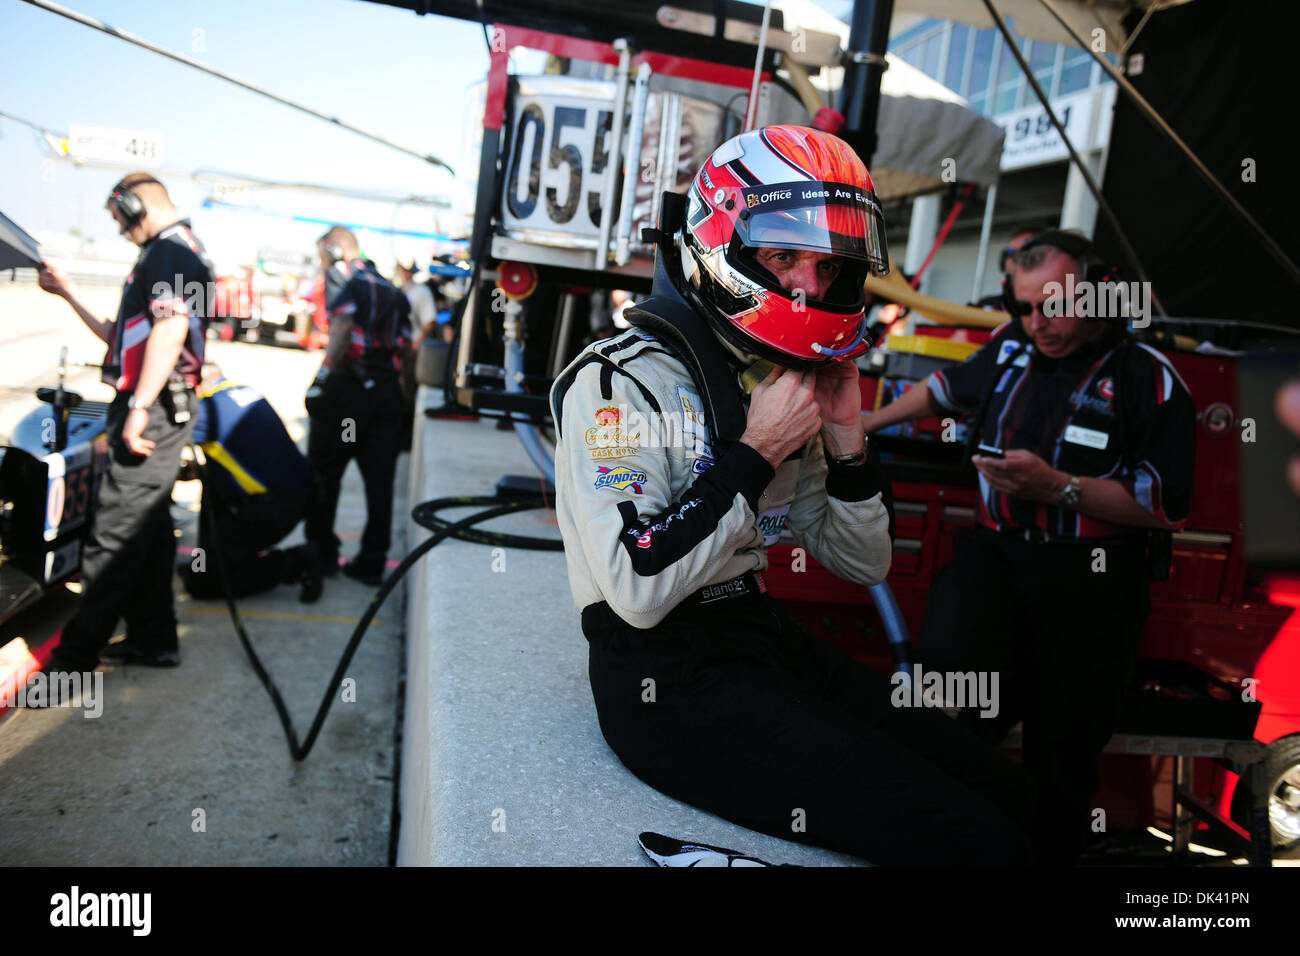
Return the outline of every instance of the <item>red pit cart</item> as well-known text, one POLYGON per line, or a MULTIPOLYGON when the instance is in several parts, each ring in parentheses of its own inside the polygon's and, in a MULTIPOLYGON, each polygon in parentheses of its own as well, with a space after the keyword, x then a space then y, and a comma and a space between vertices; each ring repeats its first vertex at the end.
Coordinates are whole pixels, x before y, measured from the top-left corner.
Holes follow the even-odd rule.
MULTIPOLYGON (((1102 761, 1103 785, 1096 805, 1107 809, 1107 830, 1151 825, 1174 830, 1176 849, 1184 849, 1192 833, 1192 814, 1221 820, 1200 823, 1246 840, 1251 819, 1250 801, 1227 766, 1256 767, 1261 810, 1266 800, 1275 854, 1300 853, 1300 576, 1252 580, 1245 565, 1238 487, 1241 443, 1236 414, 1236 363, 1231 359, 1169 350, 1167 354, 1189 386, 1199 412, 1194 504, 1185 529, 1175 535, 1170 580, 1151 583, 1152 611, 1139 654, 1139 671, 1125 716, 1102 761), (1243 698, 1259 700, 1257 724, 1237 716, 1237 725, 1217 719, 1243 698)), ((895 494, 896 534, 893 566, 888 580, 911 635, 919 633, 931 579, 953 555, 952 531, 974 525, 975 472, 960 466, 960 443, 942 441, 943 423, 931 418, 916 423, 915 438, 875 437, 887 457, 895 494)), ((867 591, 836 578, 808 557, 803 574, 792 571, 792 547, 779 545, 770 551, 769 587, 814 633, 886 672, 894 667, 885 629, 867 591)), ((890 337, 891 351, 911 350, 911 357, 946 353, 944 348, 909 337, 890 337)), ((875 408, 877 395, 891 384, 863 377, 864 408, 875 408)))

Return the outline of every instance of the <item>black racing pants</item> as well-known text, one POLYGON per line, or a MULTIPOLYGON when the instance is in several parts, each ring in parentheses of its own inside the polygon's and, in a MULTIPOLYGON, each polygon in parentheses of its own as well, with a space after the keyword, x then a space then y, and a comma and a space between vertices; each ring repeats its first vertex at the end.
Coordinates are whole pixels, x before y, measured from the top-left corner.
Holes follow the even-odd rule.
POLYGON ((303 519, 308 503, 308 498, 268 492, 226 502, 204 490, 200 520, 199 546, 203 552, 203 563, 196 568, 194 560, 180 572, 187 591, 198 599, 224 597, 216 561, 221 560, 233 596, 240 597, 264 592, 280 584, 294 582, 299 565, 289 554, 274 547, 303 519), (214 542, 211 527, 213 518, 217 526, 217 537, 214 542))
POLYGON ((306 520, 306 538, 318 546, 322 562, 336 562, 341 541, 333 531, 342 479, 349 462, 356 458, 365 489, 367 518, 357 559, 361 565, 382 570, 391 541, 392 508, 396 462, 400 452, 403 409, 398 377, 394 374, 364 380, 348 374, 337 373, 328 377, 321 401, 311 419, 308 443, 308 457, 323 486, 319 503, 309 509, 306 520))
POLYGON ((176 650, 178 645, 172 588, 175 541, 169 508, 172 489, 177 477, 181 450, 188 441, 192 423, 173 424, 166 398, 149 409, 149 423, 142 436, 156 443, 149 457, 132 455, 120 439, 130 395, 120 394, 110 407, 108 421, 111 460, 109 469, 101 478, 82 557, 82 598, 77 613, 65 627, 50 667, 56 670, 89 670, 98 664, 98 652, 112 636, 120 619, 125 619, 127 641, 146 652, 176 650))
POLYGON ((586 607, 581 617, 590 648, 590 679, 603 735, 630 771, 661 792, 760 832, 861 856, 880 865, 1022 864, 1031 860, 1027 835, 1031 789, 1022 770, 940 711, 892 706, 890 680, 827 644, 813 640, 770 597, 753 595, 699 608, 682 606, 652 630, 633 629, 602 603, 586 607))
POLYGON ((1116 724, 1150 608, 1144 546, 1136 539, 1043 544, 980 529, 956 534, 956 555, 933 581, 917 657, 925 670, 999 672, 1000 699, 999 717, 990 720, 965 710, 961 721, 994 744, 1019 720, 1024 722, 1023 765, 1037 783, 1038 799, 1032 834, 1040 862, 1073 863, 1090 835, 1092 801, 1099 783, 1097 759, 1116 724))

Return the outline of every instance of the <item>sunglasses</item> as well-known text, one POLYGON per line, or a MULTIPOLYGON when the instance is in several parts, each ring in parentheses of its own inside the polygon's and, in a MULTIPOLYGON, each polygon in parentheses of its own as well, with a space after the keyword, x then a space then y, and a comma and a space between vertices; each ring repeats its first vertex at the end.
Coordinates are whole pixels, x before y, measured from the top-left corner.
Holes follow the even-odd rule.
POLYGON ((1055 315, 1048 315, 1043 311, 1046 304, 1053 300, 1049 299, 1040 303, 1032 304, 1007 296, 1002 303, 1005 310, 1014 318, 1026 318, 1037 312, 1050 321, 1056 318, 1064 317, 1069 310, 1058 304, 1058 308, 1055 315))

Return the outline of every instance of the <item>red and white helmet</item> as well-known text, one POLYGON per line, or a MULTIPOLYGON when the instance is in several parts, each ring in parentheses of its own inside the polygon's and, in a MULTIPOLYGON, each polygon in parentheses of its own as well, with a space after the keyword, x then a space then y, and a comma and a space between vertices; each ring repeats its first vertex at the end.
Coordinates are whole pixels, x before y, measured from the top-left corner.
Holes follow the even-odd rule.
POLYGON ((699 171, 691 187, 681 239, 681 258, 687 293, 706 311, 715 329, 734 346, 787 367, 810 368, 863 353, 871 345, 866 333, 864 282, 869 272, 884 276, 889 270, 884 221, 866 166, 848 144, 827 132, 780 124, 740 134, 721 145, 699 171), (758 251, 763 248, 831 254, 842 258, 838 274, 819 299, 802 289, 786 290, 774 274, 758 262, 758 251))

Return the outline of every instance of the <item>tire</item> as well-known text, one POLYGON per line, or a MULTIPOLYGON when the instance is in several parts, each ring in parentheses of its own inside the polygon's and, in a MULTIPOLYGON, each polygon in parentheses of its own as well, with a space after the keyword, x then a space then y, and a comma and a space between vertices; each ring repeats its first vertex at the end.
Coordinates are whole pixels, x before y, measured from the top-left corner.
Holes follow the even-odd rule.
MULTIPOLYGON (((1300 859, 1300 736, 1292 736, 1276 741, 1269 746, 1263 769, 1263 775, 1269 798, 1269 809, 1274 857, 1278 859, 1300 859)), ((1232 799, 1232 817, 1237 823, 1248 827, 1249 810, 1244 786, 1239 782, 1232 799)))

